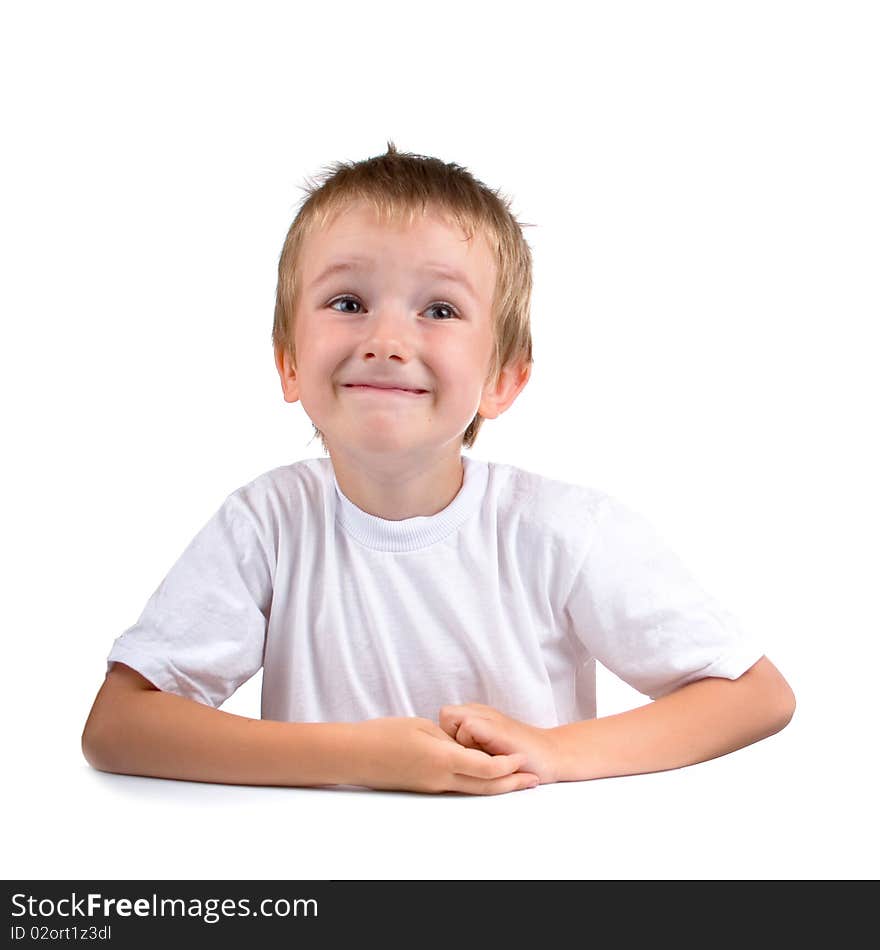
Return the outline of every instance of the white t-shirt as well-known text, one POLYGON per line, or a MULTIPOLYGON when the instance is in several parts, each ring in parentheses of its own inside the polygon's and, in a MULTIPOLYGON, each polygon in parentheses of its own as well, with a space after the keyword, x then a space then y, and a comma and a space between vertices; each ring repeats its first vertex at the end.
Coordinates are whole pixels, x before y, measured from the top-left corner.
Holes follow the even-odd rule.
POLYGON ((116 640, 107 660, 130 665, 159 688, 217 707, 262 667, 262 718, 281 721, 352 721, 385 716, 421 716, 437 721, 441 706, 480 701, 531 725, 549 727, 596 716, 595 661, 653 700, 702 676, 737 678, 763 656, 760 647, 740 630, 739 623, 700 587, 644 518, 604 492, 551 479, 516 467, 463 457, 464 481, 454 500, 438 514, 390 522, 364 512, 341 493, 330 458, 310 459, 275 468, 233 492, 196 535, 149 600, 138 621, 116 640))

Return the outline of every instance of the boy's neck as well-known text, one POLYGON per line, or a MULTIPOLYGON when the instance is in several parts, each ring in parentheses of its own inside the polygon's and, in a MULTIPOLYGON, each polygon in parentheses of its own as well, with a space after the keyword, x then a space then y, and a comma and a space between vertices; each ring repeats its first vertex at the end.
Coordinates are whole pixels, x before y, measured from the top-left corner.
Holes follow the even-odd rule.
POLYGON ((379 462, 352 457, 334 450, 329 450, 337 482, 344 496, 356 506, 366 513, 386 520, 397 521, 420 516, 432 516, 445 509, 457 495, 463 485, 464 471, 460 453, 438 458, 414 460, 386 459, 379 462))

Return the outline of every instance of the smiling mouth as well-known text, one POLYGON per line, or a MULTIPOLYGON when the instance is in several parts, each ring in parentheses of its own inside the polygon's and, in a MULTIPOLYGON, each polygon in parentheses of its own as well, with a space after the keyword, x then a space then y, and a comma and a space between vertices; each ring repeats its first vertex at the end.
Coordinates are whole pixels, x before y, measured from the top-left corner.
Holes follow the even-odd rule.
POLYGON ((427 390, 414 390, 399 388, 373 386, 361 384, 345 384, 344 388, 377 393, 396 394, 400 394, 412 396, 426 394, 427 390))

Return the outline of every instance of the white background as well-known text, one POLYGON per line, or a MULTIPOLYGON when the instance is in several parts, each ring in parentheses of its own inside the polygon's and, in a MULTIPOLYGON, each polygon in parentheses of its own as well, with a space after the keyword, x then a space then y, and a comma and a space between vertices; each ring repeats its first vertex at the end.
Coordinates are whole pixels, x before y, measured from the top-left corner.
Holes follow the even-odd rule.
MULTIPOLYGON (((3 90, 2 256, 3 564, 4 878, 849 878, 878 876, 876 694, 878 647, 877 377, 880 42, 876 4, 851 2, 475 3, 447 0, 441 6, 402 3, 8 3, 0 20, 0 78, 3 90), (734 754, 679 771, 551 786, 493 798, 382 793, 365 790, 231 787, 109 775, 89 768, 78 743, 114 638, 132 623, 175 559, 229 492, 272 467, 323 453, 300 406, 284 403, 269 344, 278 254, 308 178, 332 163, 384 153, 388 138, 400 149, 456 161, 510 198, 535 255, 533 380, 507 415, 485 425, 471 454, 609 491, 649 517, 702 583, 759 636, 798 696, 797 714, 784 732, 734 754)), ((643 704, 647 699, 603 673, 600 716, 643 704)), ((259 676, 223 708, 259 717, 259 676)))

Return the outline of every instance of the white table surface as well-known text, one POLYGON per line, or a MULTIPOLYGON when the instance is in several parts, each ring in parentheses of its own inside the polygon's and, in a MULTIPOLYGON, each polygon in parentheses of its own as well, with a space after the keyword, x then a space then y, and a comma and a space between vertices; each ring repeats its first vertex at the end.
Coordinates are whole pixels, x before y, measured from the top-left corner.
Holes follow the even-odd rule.
MULTIPOLYGON (((789 726, 775 736, 727 756, 675 771, 548 786, 500 796, 426 795, 341 787, 306 789, 217 785, 107 774, 92 769, 79 754, 80 719, 72 715, 60 724, 45 719, 37 732, 7 731, 3 877, 19 879, 260 879, 626 879, 853 878, 878 876, 876 747, 865 723, 844 735, 845 708, 828 716, 810 700, 809 684, 801 681, 799 708, 789 726)), ((256 677, 225 706, 239 712, 255 700, 256 677)))

